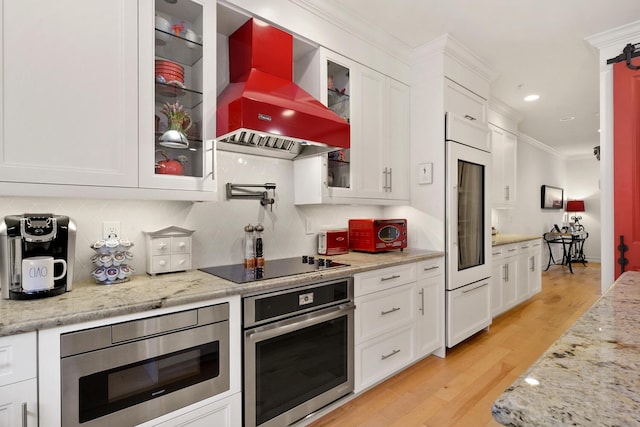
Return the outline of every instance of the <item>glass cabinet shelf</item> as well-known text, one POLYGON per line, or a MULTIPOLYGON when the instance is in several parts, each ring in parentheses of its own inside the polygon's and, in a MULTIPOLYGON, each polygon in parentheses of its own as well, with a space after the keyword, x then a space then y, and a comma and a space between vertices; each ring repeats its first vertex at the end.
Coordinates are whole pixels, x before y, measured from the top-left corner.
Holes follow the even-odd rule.
POLYGON ((188 66, 192 66, 198 62, 203 56, 203 45, 197 42, 188 40, 180 36, 160 30, 156 28, 155 31, 156 56, 165 59, 177 62, 188 66))
POLYGON ((178 99, 183 104, 185 108, 192 109, 200 105, 203 100, 203 93, 199 91, 193 90, 159 82, 155 82, 156 100, 158 102, 173 102, 178 99))

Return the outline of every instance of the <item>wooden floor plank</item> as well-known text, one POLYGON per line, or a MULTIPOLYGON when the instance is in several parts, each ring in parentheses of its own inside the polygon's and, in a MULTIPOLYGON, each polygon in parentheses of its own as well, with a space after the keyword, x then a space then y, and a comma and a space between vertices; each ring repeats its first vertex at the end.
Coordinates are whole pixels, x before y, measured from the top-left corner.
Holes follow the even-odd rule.
POLYGON ((600 264, 588 263, 586 267, 579 265, 574 266, 574 274, 570 274, 566 267, 555 266, 542 274, 542 291, 531 299, 496 318, 489 330, 479 333, 448 351, 445 359, 430 356, 312 423, 311 427, 389 427, 498 426, 491 416, 491 404, 519 376, 596 301, 600 294, 600 264))

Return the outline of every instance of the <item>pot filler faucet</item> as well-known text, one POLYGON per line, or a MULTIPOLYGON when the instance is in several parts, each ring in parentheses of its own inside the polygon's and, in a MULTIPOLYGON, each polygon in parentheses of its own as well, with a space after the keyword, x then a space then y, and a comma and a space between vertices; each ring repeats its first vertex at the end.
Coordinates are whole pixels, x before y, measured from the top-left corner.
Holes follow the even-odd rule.
POLYGON ((276 183, 254 184, 240 184, 226 183, 226 195, 228 200, 233 199, 249 199, 260 200, 260 204, 263 206, 270 205, 271 211, 272 211, 275 199, 269 197, 268 190, 273 190, 273 196, 275 197, 276 183), (257 188, 265 188, 265 191, 250 190, 247 188, 257 188))

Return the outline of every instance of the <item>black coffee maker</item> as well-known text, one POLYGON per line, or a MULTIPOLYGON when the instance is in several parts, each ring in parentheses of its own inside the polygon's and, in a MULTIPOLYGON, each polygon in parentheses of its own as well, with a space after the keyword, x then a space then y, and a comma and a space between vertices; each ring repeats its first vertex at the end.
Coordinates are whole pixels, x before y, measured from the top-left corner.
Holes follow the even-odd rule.
POLYGON ((44 213, 42 214, 27 214, 6 216, 0 226, 0 286, 3 299, 33 299, 59 295, 72 289, 76 236, 76 224, 67 216, 44 213), (23 284, 23 260, 32 259, 36 257, 51 257, 55 260, 64 260, 66 264, 66 273, 64 273, 59 261, 55 263, 53 275, 56 277, 51 288, 45 289, 24 289, 23 284))

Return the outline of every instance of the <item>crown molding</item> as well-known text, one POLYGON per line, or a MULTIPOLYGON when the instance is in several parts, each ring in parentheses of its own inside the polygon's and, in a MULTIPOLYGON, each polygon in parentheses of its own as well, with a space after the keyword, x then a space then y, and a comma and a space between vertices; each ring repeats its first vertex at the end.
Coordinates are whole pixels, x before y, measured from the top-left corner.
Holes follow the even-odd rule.
POLYGON ((628 24, 605 31, 585 38, 585 40, 595 47, 601 50, 612 48, 620 48, 620 45, 627 44, 631 38, 640 42, 640 21, 636 21, 628 24))
POLYGON ((328 2, 320 2, 309 0, 288 0, 289 2, 298 6, 321 19, 338 27, 371 46, 404 63, 410 66, 413 51, 410 47, 390 34, 377 30, 347 9, 340 5, 328 2))
POLYGON ((519 124, 524 118, 524 117, 520 112, 513 108, 508 105, 499 99, 494 97, 490 97, 489 102, 489 108, 494 111, 519 124))
POLYGON ((450 34, 446 33, 414 49, 415 58, 414 62, 430 56, 443 54, 465 67, 484 80, 489 83, 494 80, 497 76, 490 68, 486 61, 477 55, 450 34))
POLYGON ((518 143, 523 142, 528 144, 536 148, 540 149, 560 158, 566 160, 567 156, 559 151, 533 138, 526 134, 519 132, 518 135, 518 143))

